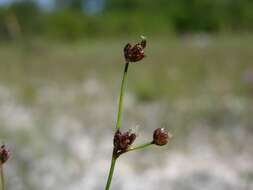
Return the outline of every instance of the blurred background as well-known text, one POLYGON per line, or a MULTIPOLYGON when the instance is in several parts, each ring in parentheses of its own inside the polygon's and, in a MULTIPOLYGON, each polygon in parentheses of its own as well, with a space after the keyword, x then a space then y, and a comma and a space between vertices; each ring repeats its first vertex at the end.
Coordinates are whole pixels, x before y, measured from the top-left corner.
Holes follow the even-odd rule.
POLYGON ((8 144, 12 152, 12 159, 4 166, 7 179, 7 190, 53 190, 57 189, 68 190, 100 190, 104 188, 111 158, 112 142, 119 90, 124 64, 122 49, 127 42, 135 43, 140 40, 139 35, 147 36, 146 58, 140 62, 130 65, 127 90, 124 103, 123 122, 123 130, 139 127, 137 144, 151 140, 154 128, 165 127, 173 133, 174 137, 169 146, 159 148, 155 147, 138 152, 133 152, 121 157, 116 167, 112 189, 127 190, 253 190, 253 116, 253 1, 247 0, 67 0, 0 0, 0 142, 8 144))

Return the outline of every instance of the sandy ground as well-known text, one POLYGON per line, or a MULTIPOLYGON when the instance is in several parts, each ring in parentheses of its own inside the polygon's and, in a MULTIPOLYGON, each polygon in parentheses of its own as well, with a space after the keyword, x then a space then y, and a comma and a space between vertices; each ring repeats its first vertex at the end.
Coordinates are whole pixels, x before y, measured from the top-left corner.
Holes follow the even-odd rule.
MULTIPOLYGON (((12 152, 12 158, 6 166, 6 173, 8 189, 23 190, 40 190, 44 189, 51 190, 59 189, 66 190, 75 190, 86 189, 99 190, 103 189, 106 179, 109 166, 112 144, 112 134, 115 118, 117 98, 114 92, 110 92, 104 83, 93 78, 82 80, 80 85, 52 86, 43 86, 36 87, 36 97, 32 104, 23 103, 19 98, 18 92, 6 85, 0 83, 0 122, 1 132, 0 136, 3 141, 9 144, 12 152)), ((174 103, 169 105, 163 102, 154 101, 143 104, 137 101, 135 95, 127 92, 125 102, 124 129, 139 127, 137 144, 151 138, 152 130, 163 125, 175 133, 172 142, 166 147, 154 147, 138 152, 130 153, 121 157, 117 164, 112 189, 123 190, 169 190, 253 190, 253 169, 252 132, 243 126, 249 117, 240 117, 248 113, 250 105, 246 99, 233 96, 225 98, 228 104, 224 103, 225 111, 233 111, 234 117, 243 119, 236 121, 228 121, 224 118, 224 127, 220 129, 213 126, 212 122, 215 118, 199 120, 193 117, 185 120, 189 112, 193 110, 200 112, 205 106, 212 111, 212 104, 206 103, 208 97, 185 99, 181 99, 174 103), (176 127, 182 125, 189 125, 189 129, 178 132, 176 127)))

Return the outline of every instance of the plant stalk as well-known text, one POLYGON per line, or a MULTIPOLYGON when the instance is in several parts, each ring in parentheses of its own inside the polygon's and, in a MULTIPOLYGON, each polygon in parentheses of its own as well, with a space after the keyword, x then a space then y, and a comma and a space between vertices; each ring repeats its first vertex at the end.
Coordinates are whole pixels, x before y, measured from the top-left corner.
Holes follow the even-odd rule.
POLYGON ((125 65, 123 76, 121 84, 120 94, 118 106, 118 112, 116 126, 116 130, 120 129, 121 125, 121 119, 123 104, 124 90, 125 92, 126 81, 127 73, 129 64, 128 61, 125 65))
POLYGON ((4 177, 3 164, 0 163, 0 168, 1 182, 1 190, 5 190, 5 182, 4 177))
POLYGON ((138 150, 140 150, 148 147, 154 144, 152 143, 154 142, 150 142, 143 144, 129 149, 125 152, 128 152, 138 150))
POLYGON ((113 175, 116 162, 117 158, 116 160, 115 153, 114 152, 116 151, 113 151, 111 162, 111 164, 108 177, 106 185, 105 190, 109 190, 110 188, 110 187, 112 180, 113 175))
MULTIPOLYGON (((121 126, 121 119, 123 104, 123 100, 125 89, 127 73, 129 65, 128 61, 125 65, 123 76, 121 83, 120 93, 118 105, 118 110, 116 126, 116 130, 119 130, 121 126)), ((111 184, 114 171, 117 158, 116 153, 114 148, 113 150, 111 162, 111 164, 107 181, 106 185, 105 190, 109 190, 111 184)))

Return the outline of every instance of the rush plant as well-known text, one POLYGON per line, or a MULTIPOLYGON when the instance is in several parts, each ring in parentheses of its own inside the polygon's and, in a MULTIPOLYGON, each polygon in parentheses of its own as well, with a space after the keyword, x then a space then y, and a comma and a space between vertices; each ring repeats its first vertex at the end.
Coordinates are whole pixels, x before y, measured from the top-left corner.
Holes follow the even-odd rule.
POLYGON ((113 142, 113 148, 110 168, 106 185, 104 190, 109 190, 110 188, 116 163, 118 159, 121 155, 129 152, 146 148, 152 145, 156 145, 161 146, 166 145, 173 136, 163 128, 157 128, 153 133, 153 138, 149 141, 138 146, 132 146, 136 138, 136 134, 130 131, 124 132, 121 131, 121 119, 123 107, 123 100, 125 92, 126 86, 126 80, 129 67, 132 63, 135 63, 140 61, 145 57, 144 50, 146 47, 147 42, 145 37, 141 36, 142 39, 141 42, 136 44, 132 46, 129 42, 124 48, 124 55, 125 59, 124 70, 121 84, 120 91, 118 106, 118 111, 117 116, 116 127, 113 142))

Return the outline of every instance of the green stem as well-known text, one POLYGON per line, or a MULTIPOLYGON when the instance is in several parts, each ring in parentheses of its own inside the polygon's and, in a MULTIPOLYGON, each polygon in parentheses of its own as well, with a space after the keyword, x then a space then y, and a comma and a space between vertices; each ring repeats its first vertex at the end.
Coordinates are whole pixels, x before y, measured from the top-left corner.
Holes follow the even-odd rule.
POLYGON ((115 152, 114 150, 113 152, 111 162, 110 170, 109 173, 106 185, 105 190, 109 190, 110 188, 110 187, 112 180, 113 175, 116 162, 116 159, 114 151, 115 152))
POLYGON ((4 175, 3 168, 3 164, 0 163, 0 168, 1 182, 1 188, 2 186, 1 190, 5 190, 5 184, 4 175))
MULTIPOLYGON (((118 110, 116 126, 116 130, 119 130, 121 126, 121 119, 123 104, 123 100, 126 81, 126 78, 129 64, 128 61, 125 65, 123 76, 121 84, 119 100, 118 106, 118 110)), ((109 190, 111 184, 114 171, 117 157, 117 155, 114 148, 112 155, 111 164, 107 181, 106 185, 105 190, 109 190)))
MULTIPOLYGON (((116 162, 117 158, 115 151, 114 149, 113 151, 111 163, 110 169, 108 177, 107 182, 105 189, 105 190, 109 190, 110 188, 111 183, 113 175, 116 162)), ((154 142, 149 142, 144 144, 143 144, 136 147, 131 148, 129 149, 125 152, 124 153, 132 151, 139 150, 146 148, 154 144, 152 143, 154 142)))
POLYGON ((148 147, 154 144, 152 143, 154 142, 150 142, 143 144, 129 149, 125 152, 128 152, 138 150, 140 150, 148 147))
POLYGON ((121 117, 122 113, 123 101, 124 93, 126 82, 125 83, 127 74, 129 63, 126 63, 125 66, 122 80, 121 85, 120 94, 118 106, 118 113, 117 117, 116 128, 117 130, 120 129, 121 125, 121 117))

